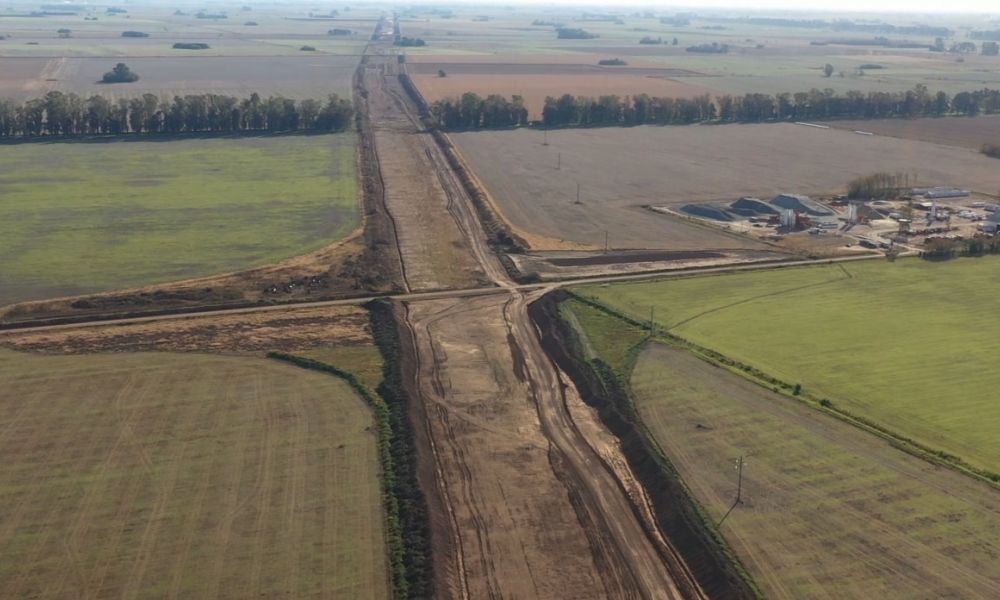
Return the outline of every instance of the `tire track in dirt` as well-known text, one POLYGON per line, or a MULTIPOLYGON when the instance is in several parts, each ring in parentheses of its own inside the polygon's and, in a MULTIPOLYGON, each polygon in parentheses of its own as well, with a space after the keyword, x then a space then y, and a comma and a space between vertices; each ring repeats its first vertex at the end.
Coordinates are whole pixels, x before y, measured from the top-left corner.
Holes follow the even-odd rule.
MULTIPOLYGON (((390 115, 393 127, 408 119, 410 135, 417 139, 447 198, 446 210, 465 238, 471 255, 494 284, 511 290, 510 296, 467 301, 468 310, 456 311, 452 302, 439 309, 411 306, 406 314, 414 345, 416 387, 424 404, 425 426, 435 463, 436 484, 445 507, 450 522, 437 527, 446 529, 456 548, 457 563, 446 569, 436 564, 439 590, 443 586, 462 597, 494 597, 530 594, 553 597, 600 595, 631 598, 698 597, 698 593, 682 594, 673 577, 686 577, 670 568, 641 521, 625 488, 574 424, 560 391, 563 382, 538 343, 537 334, 527 315, 528 297, 518 290, 489 246, 470 200, 432 137, 424 132, 416 111, 393 87, 389 95, 402 114, 390 115), (503 423, 514 430, 509 438, 538 436, 549 441, 543 471, 511 463, 519 454, 467 420, 460 430, 451 415, 465 412, 471 404, 487 415, 486 423, 503 423), (534 539, 530 545, 505 539, 497 514, 515 514, 510 502, 526 502, 519 521, 508 522, 507 526, 546 530, 552 535, 583 536, 586 555, 573 555, 566 543, 549 546, 553 540, 534 539), (524 475, 533 477, 535 487, 553 486, 563 491, 557 514, 572 521, 536 521, 544 511, 531 496, 510 497, 516 486, 501 481, 524 475), (576 572, 597 573, 600 579, 586 589, 571 587, 578 582, 561 579, 563 569, 545 562, 554 558, 561 563, 578 565, 576 572), (539 590, 532 576, 532 565, 543 569, 552 581, 547 589, 539 590), (488 495, 492 486, 502 491, 499 501, 488 495), (507 349, 501 357, 496 350, 505 340, 507 349)), ((698 590, 687 580, 684 590, 698 590)))

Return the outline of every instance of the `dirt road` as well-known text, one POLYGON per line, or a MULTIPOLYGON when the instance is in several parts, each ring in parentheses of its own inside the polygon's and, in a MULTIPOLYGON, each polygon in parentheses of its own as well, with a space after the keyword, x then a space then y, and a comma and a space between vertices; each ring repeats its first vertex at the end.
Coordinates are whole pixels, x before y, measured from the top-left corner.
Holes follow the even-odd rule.
POLYGON ((398 67, 392 57, 375 57, 367 82, 372 121, 378 133, 379 160, 388 157, 391 167, 382 169, 386 189, 441 190, 446 201, 437 220, 405 209, 394 213, 411 286, 419 269, 428 269, 427 282, 436 280, 435 261, 426 262, 426 239, 407 247, 407 228, 424 235, 437 232, 443 214, 452 220, 431 243, 437 243, 460 231, 463 243, 448 239, 450 261, 477 266, 462 272, 482 275, 508 293, 471 298, 410 301, 407 312, 415 366, 411 392, 421 399, 416 417, 422 419, 423 469, 433 522, 437 595, 448 598, 540 597, 545 598, 682 598, 702 596, 695 582, 625 489, 635 489, 627 469, 612 469, 607 458, 618 450, 603 439, 588 439, 581 431, 592 431, 595 420, 582 429, 570 413, 563 390, 568 383, 543 352, 526 307, 533 297, 547 290, 524 291, 513 283, 489 246, 472 204, 433 138, 422 130, 416 109, 393 75, 398 67), (401 170, 402 153, 430 168, 401 170))

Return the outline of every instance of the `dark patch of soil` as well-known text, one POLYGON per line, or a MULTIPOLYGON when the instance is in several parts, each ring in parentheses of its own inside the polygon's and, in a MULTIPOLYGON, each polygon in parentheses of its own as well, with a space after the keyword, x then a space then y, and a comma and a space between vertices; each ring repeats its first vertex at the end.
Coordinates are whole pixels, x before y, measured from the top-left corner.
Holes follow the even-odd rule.
POLYGON ((544 259, 551 264, 562 267, 622 264, 640 262, 667 261, 682 261, 702 259, 723 258, 724 254, 711 251, 673 251, 666 250, 662 251, 622 252, 615 252, 602 255, 544 259))

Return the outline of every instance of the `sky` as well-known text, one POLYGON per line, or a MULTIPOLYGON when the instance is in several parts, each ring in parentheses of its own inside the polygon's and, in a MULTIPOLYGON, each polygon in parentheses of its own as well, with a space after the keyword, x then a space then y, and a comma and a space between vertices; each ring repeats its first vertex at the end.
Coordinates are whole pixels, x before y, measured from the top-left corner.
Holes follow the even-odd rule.
MULTIPOLYGON (((647 6, 661 10, 682 7, 692 9, 714 7, 729 7, 749 10, 790 9, 802 11, 847 12, 871 12, 942 13, 959 13, 1000 14, 1000 0, 957 0, 953 1, 931 0, 704 0, 683 0, 679 3, 659 0, 628 0, 619 4, 627 6, 647 6)), ((612 6, 619 3, 609 0, 514 0, 509 4, 572 5, 589 5, 612 6)))

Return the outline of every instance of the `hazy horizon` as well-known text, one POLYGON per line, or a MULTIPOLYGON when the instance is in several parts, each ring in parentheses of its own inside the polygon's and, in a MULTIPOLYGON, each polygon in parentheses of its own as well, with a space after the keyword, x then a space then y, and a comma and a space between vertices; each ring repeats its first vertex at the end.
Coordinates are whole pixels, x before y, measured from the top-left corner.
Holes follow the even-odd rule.
POLYGON ((1000 7, 995 0, 967 0, 954 4, 945 4, 932 0, 883 0, 875 4, 870 0, 798 0, 708 0, 704 2, 662 2, 658 1, 617 3, 603 0, 488 0, 480 2, 475 0, 447 0, 439 4, 493 5, 586 6, 622 9, 645 8, 660 10, 734 9, 758 12, 776 10, 796 12, 864 13, 941 14, 985 14, 1000 15, 1000 7))

